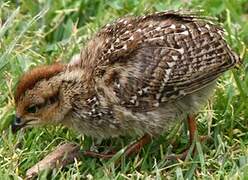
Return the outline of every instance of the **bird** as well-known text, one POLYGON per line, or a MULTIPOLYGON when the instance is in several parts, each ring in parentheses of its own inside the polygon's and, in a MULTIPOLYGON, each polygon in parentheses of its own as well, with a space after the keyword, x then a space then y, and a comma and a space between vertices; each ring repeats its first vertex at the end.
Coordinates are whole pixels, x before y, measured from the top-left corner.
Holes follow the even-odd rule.
MULTIPOLYGON (((214 92, 217 80, 224 72, 240 64, 240 58, 229 46, 224 37, 224 30, 219 24, 213 23, 211 17, 206 17, 190 11, 176 10, 169 10, 161 12, 153 13, 142 16, 128 16, 120 18, 104 26, 88 41, 79 54, 75 55, 68 64, 58 63, 37 66, 23 74, 18 83, 15 94, 16 115, 12 125, 12 130, 16 131, 22 128, 46 125, 62 125, 76 130, 80 133, 95 138, 109 138, 123 136, 130 136, 141 137, 137 141, 129 146, 126 151, 127 155, 137 152, 153 138, 167 131, 176 124, 188 119, 190 142, 192 142, 196 129, 196 122, 195 115, 207 102, 214 92)), ((86 154, 96 157, 107 157, 89 150, 86 154)))

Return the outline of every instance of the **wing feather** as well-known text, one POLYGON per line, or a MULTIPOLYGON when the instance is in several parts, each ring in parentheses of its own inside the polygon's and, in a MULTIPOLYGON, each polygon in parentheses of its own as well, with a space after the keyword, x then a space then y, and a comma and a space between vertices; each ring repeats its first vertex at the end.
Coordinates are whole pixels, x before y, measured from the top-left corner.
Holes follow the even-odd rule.
POLYGON ((191 13, 173 11, 169 11, 137 18, 128 18, 121 19, 110 25, 106 25, 97 36, 106 38, 100 54, 98 64, 100 69, 106 68, 106 75, 101 78, 109 83, 108 77, 113 83, 108 87, 113 89, 121 104, 127 107, 148 109, 150 104, 156 104, 173 100, 182 97, 199 90, 218 78, 222 73, 232 67, 239 61, 239 57, 229 48, 222 35, 223 31, 220 27, 211 23, 208 18, 191 13), (109 76, 109 72, 114 72, 116 76, 109 76))

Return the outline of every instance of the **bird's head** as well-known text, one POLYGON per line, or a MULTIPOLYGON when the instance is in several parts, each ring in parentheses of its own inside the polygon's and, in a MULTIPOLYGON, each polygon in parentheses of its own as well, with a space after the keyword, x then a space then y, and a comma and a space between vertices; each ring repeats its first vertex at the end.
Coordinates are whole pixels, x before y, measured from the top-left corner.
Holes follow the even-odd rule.
POLYGON ((63 96, 62 96, 60 87, 62 82, 60 78, 60 74, 64 71, 64 65, 60 64, 56 64, 52 65, 49 65, 37 67, 26 73, 22 77, 19 82, 17 86, 15 97, 16 109, 16 116, 14 121, 12 125, 12 129, 14 132, 24 127, 29 127, 48 124, 55 124, 63 119, 68 110, 65 105, 63 96))

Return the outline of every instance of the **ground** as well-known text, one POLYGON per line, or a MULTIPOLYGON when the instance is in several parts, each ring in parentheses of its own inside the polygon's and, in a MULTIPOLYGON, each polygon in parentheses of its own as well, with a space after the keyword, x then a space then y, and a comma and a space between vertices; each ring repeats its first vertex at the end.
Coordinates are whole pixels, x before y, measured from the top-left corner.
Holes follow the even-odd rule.
MULTIPOLYGON (((182 124, 154 140, 141 151, 137 156, 127 159, 123 158, 120 165, 115 165, 115 159, 107 160, 100 160, 92 158, 83 158, 64 168, 47 172, 40 173, 39 179, 79 179, 83 178, 94 179, 201 179, 248 179, 248 70, 248 50, 246 46, 248 42, 248 0, 208 0, 204 1, 200 0, 163 0, 93 0, 72 0, 52 1, 38 0, 34 1, 28 0, 14 0, 10 1, 2 0, 0 4, 0 124, 0 177, 4 179, 15 179, 24 178, 26 170, 40 160, 59 145, 65 142, 74 142, 81 145, 82 150, 88 149, 92 144, 91 138, 80 135, 63 127, 55 127, 35 128, 20 132, 16 134, 12 134, 9 126, 14 117, 15 112, 13 94, 16 85, 21 74, 29 68, 38 64, 47 64, 57 61, 67 62, 74 54, 79 52, 87 41, 101 26, 121 16, 128 15, 137 15, 169 9, 179 9, 204 10, 204 15, 216 17, 228 33, 226 38, 231 47, 238 53, 243 60, 243 64, 237 68, 224 74, 219 80, 214 96, 210 100, 208 104, 198 115, 198 134, 211 136, 209 140, 204 143, 196 142, 198 154, 192 158, 190 157, 184 161, 167 161, 164 157, 172 151, 176 153, 180 152, 187 143, 186 125, 182 124)), ((106 149, 110 143, 116 150, 125 148, 133 139, 123 137, 104 141, 100 144, 102 149, 106 149)))

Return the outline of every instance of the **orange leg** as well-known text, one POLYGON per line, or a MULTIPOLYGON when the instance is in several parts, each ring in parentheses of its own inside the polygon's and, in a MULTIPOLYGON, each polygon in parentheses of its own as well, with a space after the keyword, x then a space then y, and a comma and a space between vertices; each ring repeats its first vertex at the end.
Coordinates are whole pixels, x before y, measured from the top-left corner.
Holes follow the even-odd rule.
POLYGON ((190 145, 192 145, 195 135, 197 127, 195 117, 194 115, 189 115, 187 121, 188 122, 189 136, 190 145))
POLYGON ((99 153, 91 151, 84 151, 83 154, 85 156, 96 158, 103 159, 108 159, 112 158, 115 154, 116 153, 99 153))
MULTIPOLYGON (((189 147, 186 148, 181 154, 175 155, 168 155, 166 158, 166 159, 175 160, 179 159, 184 160, 186 157, 189 151, 190 146, 193 144, 194 139, 197 128, 196 119, 195 121, 195 116, 193 115, 189 115, 187 119, 188 128, 189 132, 189 147)), ((195 152, 195 149, 192 151, 195 152)))
MULTIPOLYGON (((188 122, 189 134, 190 145, 192 145, 192 144, 194 140, 195 135, 197 128, 196 119, 195 121, 195 116, 193 115, 190 116, 189 114, 187 121, 188 122)), ((206 141, 209 137, 207 136, 199 136, 199 141, 202 142, 206 141)))
MULTIPOLYGON (((124 153, 124 156, 128 157, 134 154, 137 154, 141 149, 144 145, 148 144, 151 140, 151 136, 147 134, 145 134, 145 135, 134 143, 128 146, 124 153)), ((98 158, 104 159, 108 159, 112 158, 115 154, 116 153, 98 153, 91 151, 85 151, 84 154, 86 156, 98 158)))
POLYGON ((126 150, 124 154, 126 156, 128 156, 126 157, 133 155, 131 154, 136 154, 142 149, 144 145, 149 144, 147 143, 151 142, 151 136, 148 134, 146 134, 136 142, 130 145, 126 150))
MULTIPOLYGON (((192 144, 194 140, 195 135, 197 128, 195 117, 194 115, 189 115, 187 119, 188 126, 189 132, 189 142, 190 146, 180 154, 178 155, 170 155, 165 158, 170 159, 179 159, 184 160, 186 157, 188 153, 189 149, 192 144)), ((150 142, 151 142, 151 136, 147 134, 145 134, 145 135, 134 143, 128 146, 124 153, 124 156, 128 157, 134 154, 136 154, 140 151, 142 147, 150 142)), ((109 159, 113 157, 116 153, 117 152, 103 153, 98 153, 91 151, 85 151, 84 154, 86 156, 104 159, 109 159)), ((199 140, 201 141, 205 140, 206 137, 204 137, 199 140)), ((195 149, 192 151, 195 152, 195 149)))

